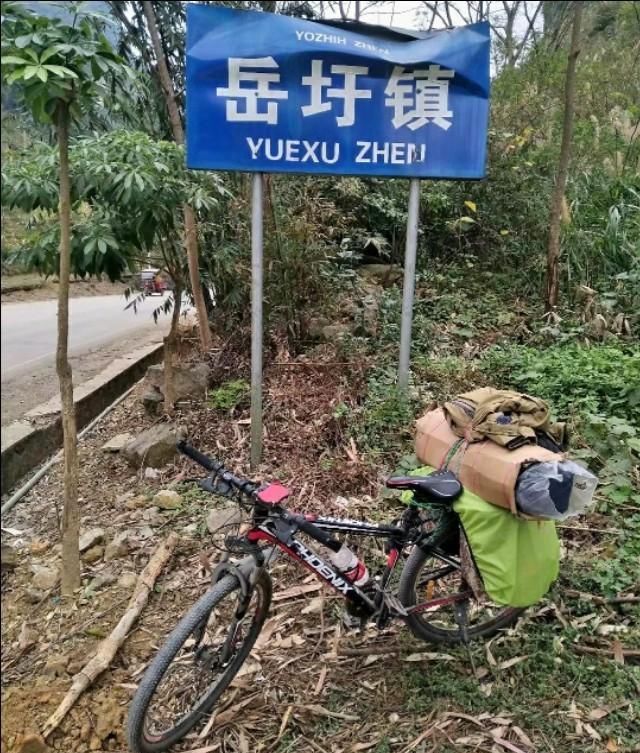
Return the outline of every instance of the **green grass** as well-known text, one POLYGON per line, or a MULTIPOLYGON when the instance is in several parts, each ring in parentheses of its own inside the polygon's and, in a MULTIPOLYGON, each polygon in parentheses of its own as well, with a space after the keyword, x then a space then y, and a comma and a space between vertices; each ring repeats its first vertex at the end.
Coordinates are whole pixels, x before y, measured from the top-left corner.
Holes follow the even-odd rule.
MULTIPOLYGON (((636 700, 630 713, 627 707, 617 709, 598 722, 590 722, 604 739, 620 740, 622 751, 640 745, 640 706, 637 701, 640 672, 637 667, 622 666, 607 658, 593 658, 577 654, 571 649, 572 631, 565 631, 559 623, 532 622, 524 626, 517 635, 494 643, 490 650, 497 663, 518 656, 528 655, 526 660, 506 670, 498 670, 488 665, 484 646, 474 644, 473 655, 477 667, 486 667, 490 673, 480 682, 473 676, 470 663, 463 652, 456 650, 459 661, 430 664, 427 669, 411 668, 403 674, 403 684, 406 688, 406 710, 418 715, 434 709, 444 711, 455 709, 471 715, 487 712, 496 715, 512 717, 537 746, 535 750, 544 750, 545 738, 551 743, 553 753, 583 753, 602 750, 602 746, 594 746, 589 738, 575 736, 575 720, 570 715, 573 702, 587 720, 590 711, 606 706, 612 707, 636 700)), ((444 747, 440 750, 459 750, 444 747)))
POLYGON ((225 383, 216 389, 209 392, 209 403, 211 407, 219 410, 228 412, 248 403, 250 389, 250 385, 243 379, 237 379, 225 383))

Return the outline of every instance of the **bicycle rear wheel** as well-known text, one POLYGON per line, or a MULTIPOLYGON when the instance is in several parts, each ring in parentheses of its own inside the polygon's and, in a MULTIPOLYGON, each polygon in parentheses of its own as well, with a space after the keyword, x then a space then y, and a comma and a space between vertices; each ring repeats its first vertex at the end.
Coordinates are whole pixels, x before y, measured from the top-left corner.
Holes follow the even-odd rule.
POLYGON ((271 579, 264 571, 257 581, 248 603, 244 605, 240 581, 234 575, 227 575, 205 594, 179 622, 146 670, 130 706, 128 722, 128 742, 133 753, 159 753, 168 749, 193 729, 205 722, 249 654, 261 630, 268 613, 271 600, 271 579))
POLYGON ((405 622, 417 638, 429 642, 449 644, 463 643, 464 641, 490 637, 513 624, 525 609, 494 604, 487 596, 477 599, 464 582, 459 568, 444 563, 434 556, 432 549, 425 550, 415 546, 407 561, 401 576, 398 595, 400 602, 410 610, 405 622), (464 618, 465 630, 461 630, 461 614, 464 618))

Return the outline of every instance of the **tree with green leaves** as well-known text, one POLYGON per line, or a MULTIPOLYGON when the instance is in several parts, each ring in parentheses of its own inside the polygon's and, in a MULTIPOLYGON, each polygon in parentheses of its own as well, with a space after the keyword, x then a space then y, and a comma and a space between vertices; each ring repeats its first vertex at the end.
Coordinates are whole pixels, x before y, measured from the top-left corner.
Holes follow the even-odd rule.
MULTIPOLYGON (((193 208, 186 202, 183 209, 184 221, 185 246, 188 262, 192 294, 198 317, 198 325, 201 346, 204 352, 208 351, 212 344, 207 311, 200 281, 197 224, 193 208)), ((174 89, 156 22, 156 18, 152 3, 148 0, 142 3, 156 59, 158 74, 164 94, 173 136, 177 144, 182 146, 185 141, 184 129, 176 101, 174 89)))
POLYGON ((87 111, 113 81, 125 75, 128 70, 111 46, 103 32, 104 22, 94 14, 84 14, 74 4, 71 22, 36 15, 13 3, 4 3, 3 8, 2 31, 2 78, 37 121, 54 126, 58 150, 59 285, 58 302, 58 327, 56 365, 60 388, 64 445, 64 502, 62 526, 62 593, 70 596, 80 584, 77 438, 71 367, 68 360, 69 282, 71 267, 71 180, 69 160, 69 140, 72 121, 87 111))
MULTIPOLYGON (((152 264, 168 274, 174 285, 173 294, 153 315, 173 311, 171 328, 165 342, 165 408, 172 409, 172 370, 181 300, 188 287, 188 270, 183 250, 183 206, 191 206, 199 225, 204 216, 214 223, 219 201, 226 193, 219 174, 186 170, 183 148, 172 142, 158 141, 141 132, 115 131, 110 133, 73 140, 69 152, 72 168, 70 196, 74 220, 71 242, 71 271, 78 276, 107 275, 111 280, 120 279, 125 271, 136 266, 152 264)), ((59 166, 55 148, 42 144, 5 159, 2 172, 2 206, 26 211, 28 227, 16 256, 25 266, 49 275, 55 272, 58 263, 59 229, 56 211, 57 191, 55 177, 59 166)), ((143 294, 131 291, 131 305, 134 309, 143 294)))

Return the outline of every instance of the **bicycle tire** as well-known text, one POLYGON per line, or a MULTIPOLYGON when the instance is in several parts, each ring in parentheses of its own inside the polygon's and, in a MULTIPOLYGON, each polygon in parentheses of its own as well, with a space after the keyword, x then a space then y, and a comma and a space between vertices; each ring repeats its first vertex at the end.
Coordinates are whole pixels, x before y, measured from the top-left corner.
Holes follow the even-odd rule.
MULTIPOLYGON (((403 606, 410 607, 416 604, 416 583, 422 567, 427 560, 433 556, 431 548, 426 551, 415 545, 404 567, 400 579, 398 597, 403 606)), ((459 629, 453 630, 444 629, 430 623, 422 616, 408 614, 406 618, 406 623, 414 636, 427 642, 453 645, 465 642, 459 629)), ((468 640, 488 638, 502 630, 511 626, 526 609, 506 606, 494 617, 486 621, 469 627, 467 633, 468 640)))
POLYGON ((133 753, 161 753, 177 743, 206 715, 210 714, 218 700, 230 684, 249 654, 268 615, 272 592, 271 578, 263 570, 254 588, 262 590, 263 601, 239 650, 214 686, 209 691, 176 726, 162 735, 161 739, 149 740, 145 735, 145 719, 154 694, 175 657, 194 632, 209 616, 218 603, 241 587, 235 575, 227 575, 201 597, 179 622, 156 654, 143 676, 129 708, 127 731, 128 744, 133 753))

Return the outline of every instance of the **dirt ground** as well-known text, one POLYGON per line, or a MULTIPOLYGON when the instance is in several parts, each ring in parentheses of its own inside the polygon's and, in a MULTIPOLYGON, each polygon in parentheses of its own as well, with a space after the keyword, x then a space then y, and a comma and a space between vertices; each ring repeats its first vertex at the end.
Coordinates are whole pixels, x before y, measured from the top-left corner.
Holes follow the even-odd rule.
MULTIPOLYGON (((51 279, 46 280, 38 275, 31 274, 2 277, 2 288, 1 299, 2 303, 9 303, 55 299, 58 294, 58 281, 51 279), (19 289, 23 286, 32 288, 27 290, 19 289)), ((74 280, 70 286, 70 297, 80 297, 110 295, 122 294, 129 284, 124 283, 114 283, 98 280, 74 280)))
MULTIPOLYGON (((208 585, 207 566, 219 558, 220 537, 210 537, 204 523, 207 511, 221 502, 183 483, 199 469, 180 457, 151 479, 131 468, 120 455, 102 452, 102 444, 120 431, 138 432, 151 424, 134 392, 80 444, 80 493, 83 530, 103 528, 105 543, 124 533, 126 549, 112 560, 83 561, 83 590, 73 604, 60 599, 57 588, 35 587, 33 566, 58 567, 58 524, 62 494, 62 468, 56 465, 24 500, 3 518, 2 540, 16 552, 17 566, 2 576, 2 753, 14 753, 25 733, 38 731, 64 695, 72 679, 121 617, 134 585, 122 575, 139 573, 158 544, 173 530, 181 537, 174 557, 158 581, 148 604, 111 666, 81 698, 48 743, 60 753, 127 750, 124 729, 127 707, 142 672, 169 630, 208 585), (177 488, 184 496, 180 509, 163 511, 152 505, 152 494, 163 488, 177 488)), ((531 610, 522 626, 492 641, 491 649, 478 648, 473 663, 465 650, 422 645, 398 625, 384 632, 346 633, 339 623, 340 603, 304 572, 279 562, 274 569, 275 596, 270 618, 244 669, 212 721, 171 750, 195 753, 359 753, 420 753, 470 750, 494 753, 562 753, 591 750, 592 740, 583 725, 568 748, 553 739, 548 745, 514 714, 509 701, 496 701, 482 713, 464 713, 464 700, 453 700, 445 686, 436 702, 422 703, 418 682, 438 683, 438 677, 480 688, 488 696, 504 685, 505 699, 523 689, 528 654, 521 655, 522 631, 555 618, 552 606, 531 610)), ((392 519, 397 504, 374 502, 387 469, 367 464, 344 440, 333 413, 337 403, 354 399, 368 364, 319 367, 287 362, 280 354, 266 373, 265 460, 257 477, 279 480, 295 489, 289 506, 307 512, 392 519)), ((195 445, 220 457, 237 472, 248 474, 249 425, 246 404, 229 413, 195 404, 181 409, 175 417, 195 445)), ((246 369, 246 364, 227 361, 223 350, 212 361, 216 384, 246 369)), ((579 533, 566 544, 577 551, 588 543, 590 534, 579 533)), ((368 551, 370 564, 382 561, 383 551, 368 551)), ((629 751, 613 741, 606 751, 629 751)), ((576 719, 587 713, 577 706, 576 719)), ((630 713, 623 701, 619 713, 630 713)))

